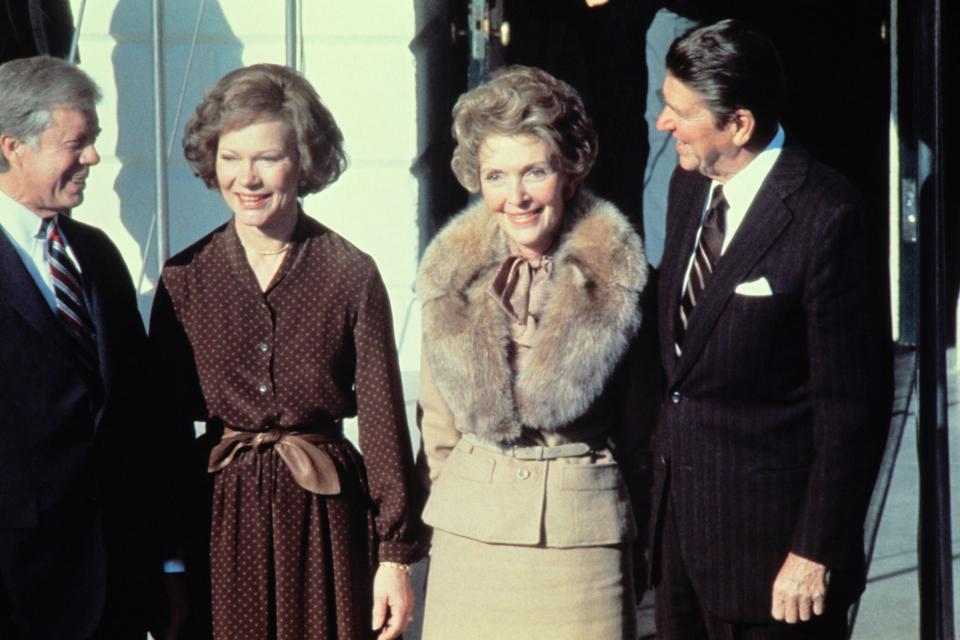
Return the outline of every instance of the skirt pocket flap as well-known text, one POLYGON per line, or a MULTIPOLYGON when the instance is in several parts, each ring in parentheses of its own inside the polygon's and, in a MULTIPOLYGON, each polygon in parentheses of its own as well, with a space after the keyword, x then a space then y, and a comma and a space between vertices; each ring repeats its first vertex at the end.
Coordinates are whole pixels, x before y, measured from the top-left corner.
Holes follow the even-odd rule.
POLYGON ((608 465, 568 465, 563 468, 562 489, 566 491, 594 491, 613 490, 618 488, 622 482, 617 464, 608 465))

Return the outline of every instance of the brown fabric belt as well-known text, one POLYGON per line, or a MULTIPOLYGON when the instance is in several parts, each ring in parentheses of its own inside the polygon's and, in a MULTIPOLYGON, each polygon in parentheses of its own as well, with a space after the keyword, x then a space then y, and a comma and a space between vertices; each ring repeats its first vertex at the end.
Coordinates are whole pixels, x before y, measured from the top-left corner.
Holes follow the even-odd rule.
POLYGON ((258 453, 272 447, 288 468, 299 486, 313 493, 323 495, 336 495, 342 490, 336 466, 327 451, 315 445, 343 441, 342 423, 336 421, 338 433, 328 434, 290 430, 273 429, 261 432, 239 431, 225 426, 222 440, 212 449, 208 464, 208 472, 215 473, 227 467, 242 450, 251 449, 258 453))

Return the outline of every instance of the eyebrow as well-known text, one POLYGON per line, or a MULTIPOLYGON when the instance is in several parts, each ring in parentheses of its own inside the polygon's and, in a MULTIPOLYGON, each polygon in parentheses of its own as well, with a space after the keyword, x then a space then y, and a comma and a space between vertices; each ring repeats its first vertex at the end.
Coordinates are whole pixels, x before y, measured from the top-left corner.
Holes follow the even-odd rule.
MULTIPOLYGON (((519 168, 519 171, 524 172, 534 168, 539 168, 543 167, 550 168, 554 168, 550 160, 546 159, 547 160, 538 160, 525 165, 519 168)), ((506 172, 506 170, 500 167, 490 165, 486 166, 481 164, 480 169, 483 172, 495 171, 506 172)))
POLYGON ((102 133, 102 129, 98 126, 96 129, 88 132, 84 132, 70 137, 64 140, 69 143, 78 141, 89 140, 95 140, 102 133))
POLYGON ((673 111, 679 115, 683 115, 683 112, 679 109, 672 103, 664 98, 664 104, 668 107, 673 111))
MULTIPOLYGON (((290 151, 285 148, 278 148, 274 149, 267 149, 258 151, 251 155, 254 157, 259 157, 265 155, 277 154, 284 155, 290 155, 290 151)), ((232 148, 223 146, 218 148, 217 153, 224 153, 241 154, 241 152, 232 148)))

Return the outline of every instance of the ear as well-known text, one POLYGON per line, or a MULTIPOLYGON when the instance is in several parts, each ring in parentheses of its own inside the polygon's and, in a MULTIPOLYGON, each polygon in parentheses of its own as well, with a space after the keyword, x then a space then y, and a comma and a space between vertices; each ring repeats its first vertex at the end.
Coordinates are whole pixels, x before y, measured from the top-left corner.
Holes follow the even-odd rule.
POLYGON ((2 153, 8 164, 15 164, 15 158, 20 156, 22 152, 23 142, 7 134, 0 134, 0 153, 2 153))
POLYGON ((727 126, 732 128, 733 138, 733 142, 740 147, 745 147, 753 138, 755 132, 756 122, 754 115, 749 109, 742 108, 736 110, 732 118, 727 126))
POLYGON ((574 181, 569 179, 565 177, 563 186, 562 197, 565 202, 571 199, 575 194, 580 185, 581 180, 574 181))

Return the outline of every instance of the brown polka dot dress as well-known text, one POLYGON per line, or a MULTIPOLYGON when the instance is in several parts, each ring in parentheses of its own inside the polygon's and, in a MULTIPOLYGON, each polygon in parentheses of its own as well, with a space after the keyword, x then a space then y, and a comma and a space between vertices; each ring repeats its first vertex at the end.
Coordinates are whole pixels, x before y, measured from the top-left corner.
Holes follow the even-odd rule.
POLYGON ((378 560, 409 562, 416 559, 415 506, 409 494, 415 484, 389 304, 383 283, 371 258, 331 231, 300 212, 290 251, 266 291, 261 291, 231 221, 171 259, 164 268, 151 322, 154 342, 166 363, 181 363, 181 371, 164 371, 174 381, 196 380, 202 393, 208 424, 243 432, 279 431, 313 434, 336 468, 341 490, 334 496, 304 490, 277 451, 280 445, 244 448, 215 476, 210 549, 214 638, 221 640, 371 639, 372 575, 378 560), (340 437, 340 419, 358 415, 360 453, 340 437))

